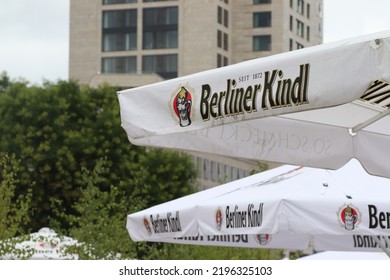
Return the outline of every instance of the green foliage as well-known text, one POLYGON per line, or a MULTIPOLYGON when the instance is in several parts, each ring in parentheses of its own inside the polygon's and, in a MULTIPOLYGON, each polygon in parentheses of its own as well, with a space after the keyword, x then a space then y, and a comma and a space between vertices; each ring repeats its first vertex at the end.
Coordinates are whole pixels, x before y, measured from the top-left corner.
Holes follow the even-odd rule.
POLYGON ((30 211, 31 194, 22 195, 16 196, 15 191, 16 184, 18 183, 17 176, 19 162, 16 159, 5 154, 1 154, 0 157, 0 240, 14 237, 19 234, 23 234, 23 225, 28 222, 31 214, 30 211))
POLYGON ((205 260, 203 259, 212 260, 266 260, 281 259, 283 251, 281 250, 276 250, 253 248, 248 248, 209 246, 186 245, 178 244, 164 244, 164 248, 161 252, 157 259, 166 259, 201 260, 205 260))
POLYGON ((143 178, 143 186, 146 187, 144 193, 149 196, 149 205, 153 205, 172 200, 194 192, 195 191, 196 177, 196 170, 189 156, 174 151, 158 149, 152 148, 154 149, 147 149, 145 153, 139 155, 139 165, 135 168, 134 175, 138 178, 143 178))
POLYGON ((18 162, 16 159, 5 154, 1 154, 0 157, 0 241, 0 256, 3 256, 12 252, 14 252, 14 247, 17 241, 14 237, 23 233, 24 224, 28 222, 31 215, 30 211, 31 193, 27 193, 26 195, 20 195, 18 197, 15 193, 15 187, 18 181, 17 179, 18 171, 18 162))
POLYGON ((3 71, 0 75, 0 92, 4 91, 10 84, 11 82, 9 77, 6 72, 3 71))
MULTIPOLYGON (((95 186, 101 190, 108 192, 113 184, 129 196, 136 188, 143 187, 132 184, 134 178, 143 174, 150 180, 144 184, 153 186, 153 203, 159 203, 171 198, 180 196, 188 192, 193 175, 192 169, 184 166, 188 163, 188 159, 174 159, 177 153, 149 150, 131 145, 128 140, 120 122, 119 106, 116 94, 116 89, 107 85, 97 88, 82 87, 74 82, 60 81, 54 84, 47 82, 41 87, 29 87, 24 83, 13 83, 4 78, 5 90, 0 95, 0 151, 15 154, 20 161, 20 172, 17 193, 25 193, 31 189, 34 199, 31 204, 35 213, 30 225, 35 230, 47 226, 50 220, 57 218, 53 212, 51 199, 62 201, 62 210, 68 213, 74 213, 73 205, 79 198, 81 194, 79 186, 82 186, 82 169, 92 170, 100 158, 106 158, 105 164, 110 171, 106 174, 106 178, 95 186), (175 160, 183 165, 180 171, 168 169, 176 168, 175 160), (179 182, 175 182, 175 178, 170 175, 183 179, 179 182)), ((65 229, 70 225, 62 224, 65 229)))
MULTIPOLYGON (((78 212, 74 215, 70 215, 65 213, 58 213, 58 216, 68 221, 71 227, 69 232, 71 236, 75 238, 84 245, 76 248, 81 259, 107 259, 128 256, 131 248, 131 242, 125 227, 126 215, 129 210, 131 203, 123 191, 113 186, 107 191, 101 191, 96 185, 105 180, 109 170, 104 167, 105 162, 102 158, 92 172, 83 169, 82 183, 86 185, 81 190, 81 195, 79 200, 74 203, 73 208, 78 212)), ((142 201, 137 201, 138 205, 142 205, 142 201)), ((57 201, 57 206, 61 204, 61 201, 57 201)))
POLYGON ((14 157, 2 157, 0 165, 1 169, 0 210, 0 239, 9 238, 49 226, 60 234, 72 236, 85 246, 72 248, 84 259, 133 259, 265 259, 278 258, 278 253, 265 250, 198 246, 140 242, 136 243, 131 241, 125 227, 127 215, 151 206, 183 196, 194 192, 196 172, 189 156, 177 152, 160 149, 137 147, 130 144, 120 123, 119 107, 115 88, 106 85, 95 89, 81 86, 74 82, 60 81, 54 84, 47 82, 42 87, 34 86, 30 87, 24 82, 12 82, 4 72, 0 78, 0 153, 14 154, 14 157))

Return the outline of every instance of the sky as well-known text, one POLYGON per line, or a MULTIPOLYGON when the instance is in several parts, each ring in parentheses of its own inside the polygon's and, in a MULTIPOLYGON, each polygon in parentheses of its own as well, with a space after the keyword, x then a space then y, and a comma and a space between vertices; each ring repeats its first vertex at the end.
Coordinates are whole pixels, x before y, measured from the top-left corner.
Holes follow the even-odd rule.
MULTIPOLYGON (((33 84, 40 84, 44 81, 68 80, 69 42, 69 0, 0 0, 0 73, 4 71, 13 79, 23 79, 33 84)), ((381 31, 390 30, 390 17, 388 13, 390 9, 390 0, 324 0, 324 43, 330 42, 381 31)))

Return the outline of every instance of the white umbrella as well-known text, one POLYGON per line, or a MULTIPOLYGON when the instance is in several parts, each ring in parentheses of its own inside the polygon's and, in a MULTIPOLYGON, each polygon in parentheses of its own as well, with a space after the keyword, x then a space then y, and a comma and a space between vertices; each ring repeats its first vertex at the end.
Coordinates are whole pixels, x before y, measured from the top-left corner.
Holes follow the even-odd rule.
POLYGON ((78 255, 65 251, 73 246, 79 245, 77 241, 67 236, 59 236, 56 232, 49 228, 42 228, 37 232, 33 233, 25 237, 15 238, 9 242, 10 241, 2 241, 13 244, 14 248, 10 252, 0 257, 3 259, 20 259, 43 260, 55 260, 78 259, 78 255))
POLYGON ((335 169, 339 168, 352 158, 358 158, 368 173, 390 177, 390 117, 388 116, 390 103, 390 31, 388 31, 272 56, 248 61, 230 66, 194 74, 146 86, 120 91, 118 95, 120 105, 122 125, 132 143, 138 145, 166 147, 297 165, 335 169))
POLYGON ((390 179, 367 174, 357 160, 351 160, 348 164, 337 170, 328 170, 287 165, 270 170, 171 201, 128 215, 127 228, 132 241, 148 241, 211 245, 268 248, 281 248, 303 250, 311 246, 316 250, 343 250, 378 251, 390 248, 390 179))

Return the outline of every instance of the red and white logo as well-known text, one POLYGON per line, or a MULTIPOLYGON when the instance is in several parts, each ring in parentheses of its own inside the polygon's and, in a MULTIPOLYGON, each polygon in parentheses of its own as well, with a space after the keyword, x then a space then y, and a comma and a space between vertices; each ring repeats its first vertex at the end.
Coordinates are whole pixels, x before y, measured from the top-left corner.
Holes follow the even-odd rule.
POLYGON ((174 114, 175 118, 179 121, 179 125, 182 127, 186 127, 192 124, 192 114, 193 98, 191 93, 194 90, 188 85, 184 86, 180 86, 173 94, 173 98, 171 98, 170 106, 174 114))
POLYGON ((152 232, 149 222, 146 217, 143 219, 144 226, 146 230, 148 235, 150 236, 152 233, 152 232))
POLYGON ((358 208, 351 204, 350 204, 340 207, 337 213, 338 219, 340 224, 347 230, 353 230, 358 226, 361 221, 361 214, 358 208))
POLYGON ((215 220, 216 226, 218 230, 221 230, 223 221, 223 214, 221 208, 218 208, 215 214, 215 220))
POLYGON ((269 244, 272 238, 271 239, 271 234, 257 234, 256 236, 256 240, 261 246, 265 246, 269 244))

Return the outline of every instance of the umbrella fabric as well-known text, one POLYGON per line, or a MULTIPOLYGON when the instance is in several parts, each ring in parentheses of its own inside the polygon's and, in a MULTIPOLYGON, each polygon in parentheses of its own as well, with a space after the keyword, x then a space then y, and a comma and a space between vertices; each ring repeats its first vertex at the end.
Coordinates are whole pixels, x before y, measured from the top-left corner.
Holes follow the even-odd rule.
POLYGON ((74 254, 70 254, 66 252, 66 248, 73 246, 78 245, 77 241, 69 237, 65 236, 58 236, 56 232, 51 229, 47 228, 42 228, 37 232, 33 233, 26 237, 15 238, 12 242, 15 248, 9 253, 0 257, 3 259, 26 259, 26 258, 34 260, 57 260, 74 259, 78 259, 78 255, 74 254))
POLYGON ((296 259, 299 260, 389 260, 389 258, 385 253, 381 252, 348 252, 342 251, 324 251, 326 252, 321 252, 296 259))
POLYGON ((271 161, 280 163, 332 169, 340 168, 352 158, 357 158, 369 173, 382 176, 390 177, 390 166, 386 163, 390 155, 390 118, 387 114, 390 102, 390 31, 388 31, 308 48, 263 58, 256 59, 225 67, 202 72, 150 85, 118 92, 122 124, 131 142, 135 145, 165 147, 224 155, 250 159, 271 161))
POLYGON ((380 243, 390 248, 390 205, 388 201, 390 194, 390 179, 367 174, 357 160, 351 160, 348 164, 337 170, 328 170, 287 165, 276 168, 232 182, 171 201, 128 215, 127 228, 132 241, 148 241, 245 247, 283 248, 303 250, 310 245, 319 250, 344 250, 377 251, 381 250, 376 238, 380 236, 380 243))

